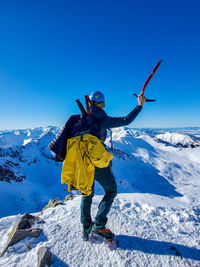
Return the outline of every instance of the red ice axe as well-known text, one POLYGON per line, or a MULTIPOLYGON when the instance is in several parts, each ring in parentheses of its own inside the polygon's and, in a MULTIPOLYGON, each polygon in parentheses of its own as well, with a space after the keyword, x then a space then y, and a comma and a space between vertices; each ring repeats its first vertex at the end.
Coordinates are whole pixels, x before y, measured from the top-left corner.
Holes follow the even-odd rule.
MULTIPOLYGON (((149 82, 153 76, 160 65, 162 62, 162 58, 156 65, 153 70, 144 84, 142 89, 140 95, 144 95, 145 89, 147 86, 149 82)), ((157 100, 146 99, 146 102, 152 102, 157 100)), ((138 99, 138 95, 134 93, 133 95, 137 97, 138 99)))

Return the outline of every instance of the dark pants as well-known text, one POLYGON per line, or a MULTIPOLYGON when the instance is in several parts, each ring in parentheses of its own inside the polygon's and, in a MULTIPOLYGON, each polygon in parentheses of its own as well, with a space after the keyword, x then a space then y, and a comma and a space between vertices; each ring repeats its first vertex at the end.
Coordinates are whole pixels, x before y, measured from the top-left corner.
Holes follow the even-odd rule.
MULTIPOLYGON (((111 163, 108 167, 104 168, 95 168, 95 173, 94 180, 98 181, 99 183, 103 188, 105 192, 105 194, 98 207, 98 211, 97 214, 95 218, 95 223, 103 227, 106 225, 108 218, 107 220, 107 215, 109 212, 114 199, 117 194, 117 187, 111 167, 111 163)), ((91 195, 86 197, 82 197, 81 206, 81 223, 86 226, 91 224, 92 223, 91 214, 91 209, 92 199, 94 195, 94 183, 93 185, 93 189, 91 195)))

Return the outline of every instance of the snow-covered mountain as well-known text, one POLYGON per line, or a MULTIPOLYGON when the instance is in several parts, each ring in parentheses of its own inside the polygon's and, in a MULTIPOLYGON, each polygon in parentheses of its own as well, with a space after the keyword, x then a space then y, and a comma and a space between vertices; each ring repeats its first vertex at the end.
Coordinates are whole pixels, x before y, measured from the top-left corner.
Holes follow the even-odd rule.
MULTIPOLYGON (((114 158, 113 163, 113 169, 118 185, 118 193, 136 192, 151 193, 165 196, 176 197, 182 196, 186 198, 190 192, 186 192, 185 185, 192 179, 200 180, 200 143, 193 134, 193 138, 187 134, 166 131, 164 134, 163 130, 157 131, 137 130, 126 128, 113 129, 114 158)), ((60 176, 62 164, 54 162, 54 156, 47 146, 60 130, 58 127, 48 127, 23 130, 0 132, 0 202, 8 204, 0 206, 0 217, 26 212, 33 212, 41 209, 50 198, 58 197, 63 199, 67 192, 67 186, 60 184, 60 176)), ((99 194, 104 193, 98 185, 95 191, 99 194)), ((198 194, 199 187, 197 186, 191 194, 198 194)), ((110 147, 109 136, 105 143, 110 147)), ((196 135, 200 133, 197 128, 196 135)))
MULTIPOLYGON (((56 127, 48 127, 23 130, 0 132, 0 216, 15 215, 0 219, 0 252, 6 243, 7 235, 23 212, 33 212, 46 222, 41 225, 42 233, 39 238, 27 238, 10 247, 0 261, 0 266, 18 267, 25 266, 36 266, 37 251, 40 246, 46 246, 53 255, 53 266, 160 266, 200 266, 200 241, 199 237, 200 215, 200 199, 199 195, 200 189, 200 148, 199 144, 200 128, 192 129, 151 129, 136 130, 128 128, 119 128, 113 130, 114 157, 113 162, 113 170, 118 186, 118 194, 110 211, 108 225, 116 234, 116 238, 119 242, 119 248, 115 251, 110 251, 103 243, 93 244, 81 241, 80 208, 80 195, 62 205, 40 212, 50 198, 57 198, 63 199, 67 193, 66 186, 60 184, 60 175, 62 164, 54 162, 54 156, 49 150, 47 145, 53 139, 60 129, 56 127)), ((95 190, 97 194, 94 198, 91 215, 95 216, 103 190, 96 184, 95 190)), ((110 147, 110 139, 108 138, 105 143, 110 147)))
POLYGON ((1 203, 7 202, 6 208, 5 206, 1 206, 0 211, 0 216, 4 216, 14 214, 21 212, 38 210, 52 197, 62 197, 65 195, 64 188, 60 183, 60 178, 61 164, 56 163, 53 156, 48 147, 49 142, 54 138, 60 129, 55 127, 49 127, 45 128, 37 128, 25 130, 9 131, 0 134, 0 180, 1 186, 0 193, 0 199, 1 203))
POLYGON ((163 134, 160 134, 156 135, 156 138, 159 140, 165 141, 173 145, 181 147, 196 147, 200 146, 200 142, 197 140, 196 140, 190 136, 186 135, 187 134, 177 133, 173 133, 167 132, 163 134))

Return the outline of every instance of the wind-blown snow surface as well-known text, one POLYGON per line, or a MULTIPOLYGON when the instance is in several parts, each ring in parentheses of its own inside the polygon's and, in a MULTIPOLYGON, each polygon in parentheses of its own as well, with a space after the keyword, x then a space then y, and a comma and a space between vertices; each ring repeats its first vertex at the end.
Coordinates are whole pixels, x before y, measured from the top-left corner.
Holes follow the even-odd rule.
MULTIPOLYGON (((97 244, 81 241, 81 228, 79 220, 79 209, 81 196, 79 196, 63 205, 45 210, 43 214, 37 213, 46 223, 39 225, 43 231, 40 237, 36 239, 32 238, 27 238, 10 247, 6 253, 0 260, 0 266, 7 266, 14 267, 28 266, 37 267, 37 251, 41 246, 45 246, 50 250, 53 255, 53 267, 63 266, 120 266, 200 266, 199 216, 200 210, 196 208, 191 209, 191 206, 176 199, 172 200, 166 197, 148 194, 121 194, 117 196, 109 215, 109 221, 108 225, 116 234, 116 238, 119 242, 118 250, 112 251, 102 243, 97 244), (27 243, 33 247, 29 252, 27 249, 27 243)), ((19 219, 19 216, 13 216, 0 219, 0 249, 2 249, 12 225, 19 219)), ((96 196, 93 201, 92 214, 94 216, 96 212, 101 196, 96 196)))
MULTIPOLYGON (((166 133, 166 130, 136 130, 125 128, 114 129, 113 135, 114 149, 113 169, 118 185, 118 195, 114 202, 109 215, 108 226, 116 233, 116 237, 119 241, 119 248, 115 251, 111 251, 103 244, 96 244, 84 243, 81 239, 81 228, 79 220, 79 209, 81 197, 79 196, 63 205, 54 208, 47 209, 43 214, 37 213, 45 222, 41 227, 44 231, 38 239, 28 238, 9 248, 5 255, 0 260, 0 266, 36 266, 37 250, 42 245, 48 247, 53 254, 54 266, 189 266, 200 266, 200 240, 199 236, 200 218, 199 199, 200 185, 200 150, 198 137, 200 129, 181 131, 181 133, 192 138, 193 144, 185 145, 185 139, 177 144, 164 140, 159 139, 157 135, 166 133), (26 246, 27 242, 31 242, 33 248, 28 252, 26 246)), ((0 207, 1 216, 27 212, 39 211, 50 198, 59 197, 63 199, 66 193, 60 183, 61 164, 54 163, 52 155, 46 146, 52 140, 59 129, 54 127, 48 127, 28 130, 0 132, 0 168, 1 173, 0 202, 7 204, 0 207), (10 183, 6 182, 7 178, 4 169, 12 172, 10 183), (22 179, 20 183, 15 181, 22 179)), ((7 240, 7 235, 20 215, 8 217, 0 219, 0 251, 7 240)), ((103 196, 99 195, 94 198, 92 212, 94 218, 99 202, 103 196)), ((96 189, 96 194, 103 194, 102 190, 97 184, 96 189)), ((173 136, 177 130, 170 133, 173 136)))

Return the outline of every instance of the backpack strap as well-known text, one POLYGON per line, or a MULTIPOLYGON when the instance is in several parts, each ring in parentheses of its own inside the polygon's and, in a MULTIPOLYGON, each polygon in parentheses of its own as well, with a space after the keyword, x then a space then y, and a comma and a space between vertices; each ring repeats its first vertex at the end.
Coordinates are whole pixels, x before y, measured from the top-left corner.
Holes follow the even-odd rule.
POLYGON ((111 151, 113 151, 113 147, 112 134, 112 130, 110 128, 108 129, 110 132, 110 139, 111 147, 111 151))

